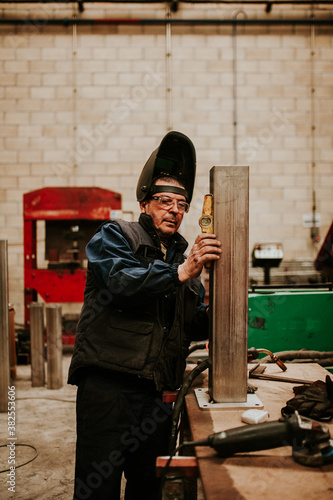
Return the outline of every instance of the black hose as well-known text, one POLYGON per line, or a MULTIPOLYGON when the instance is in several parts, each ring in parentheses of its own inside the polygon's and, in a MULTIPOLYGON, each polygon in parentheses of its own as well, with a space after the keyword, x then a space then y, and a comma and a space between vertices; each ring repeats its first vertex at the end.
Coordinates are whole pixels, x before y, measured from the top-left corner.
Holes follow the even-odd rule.
MULTIPOLYGON (((333 356, 333 351, 314 351, 303 349, 296 351, 284 351, 275 353, 275 357, 276 356, 283 361, 304 362, 315 362, 324 366, 328 366, 333 356)), ((261 363, 271 362, 271 358, 268 356, 260 360, 261 363)))
POLYGON ((290 361, 290 363, 294 364, 299 363, 315 363, 323 367, 331 367, 333 364, 333 358, 325 358, 321 359, 311 358, 309 359, 298 359, 290 361))
POLYGON ((176 447, 177 438, 178 430, 178 424, 184 401, 188 390, 197 376, 209 367, 210 363, 210 359, 206 359, 196 366, 185 378, 182 386, 179 391, 175 402, 172 416, 170 437, 169 440, 169 455, 173 454, 176 447))

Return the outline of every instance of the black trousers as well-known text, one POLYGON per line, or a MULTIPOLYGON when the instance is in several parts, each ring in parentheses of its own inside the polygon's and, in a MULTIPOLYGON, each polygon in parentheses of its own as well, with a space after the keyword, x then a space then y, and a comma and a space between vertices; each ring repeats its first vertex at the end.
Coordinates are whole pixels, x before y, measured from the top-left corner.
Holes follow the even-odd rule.
POLYGON ((74 500, 119 500, 122 473, 124 472, 126 480, 125 500, 159 500, 160 482, 155 473, 156 456, 167 455, 172 410, 171 405, 162 403, 162 394, 156 390, 154 383, 131 375, 116 373, 108 374, 96 371, 85 375, 80 382, 77 393, 77 434, 74 500))

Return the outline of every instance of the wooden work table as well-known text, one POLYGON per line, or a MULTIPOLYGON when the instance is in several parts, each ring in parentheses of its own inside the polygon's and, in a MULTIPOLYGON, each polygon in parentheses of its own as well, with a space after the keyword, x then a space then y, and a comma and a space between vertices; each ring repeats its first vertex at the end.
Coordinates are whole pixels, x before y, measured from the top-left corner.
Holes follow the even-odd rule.
MULTIPOLYGON (((206 500, 302 500, 324 500, 333 499, 333 463, 314 468, 301 465, 293 460, 291 446, 239 454, 226 459, 219 458, 213 449, 206 447, 196 447, 196 454, 198 461, 199 472, 206 500)), ((190 430, 193 440, 202 439, 213 433, 247 424, 242 423, 241 416, 245 409, 225 410, 200 409, 194 391, 194 387, 207 387, 207 377, 200 377, 186 397, 186 408, 190 430)), ((264 380, 250 379, 249 383, 259 389, 255 392, 269 414, 268 422, 281 418, 281 408, 294 396, 292 388, 298 384, 264 380)), ((323 380, 329 372, 317 364, 288 364, 287 372, 282 372, 276 364, 268 364, 265 373, 282 377, 286 377, 312 381, 323 380)), ((329 427, 333 439, 333 422, 329 427)))

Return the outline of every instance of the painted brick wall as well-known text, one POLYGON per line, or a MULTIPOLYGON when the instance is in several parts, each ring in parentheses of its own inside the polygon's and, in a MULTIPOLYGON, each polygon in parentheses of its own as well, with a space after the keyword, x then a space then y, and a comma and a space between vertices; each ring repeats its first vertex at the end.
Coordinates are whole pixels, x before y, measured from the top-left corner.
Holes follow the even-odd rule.
MULTIPOLYGON (((250 165, 250 251, 255 242, 278 241, 283 243, 286 260, 313 260, 318 250, 302 220, 303 214, 312 212, 314 190, 322 224, 320 235, 324 237, 333 217, 333 118, 333 40, 331 28, 287 25, 261 26, 239 26, 203 24, 172 25, 170 44, 165 25, 120 25, 50 26, 49 19, 76 16, 83 18, 165 18, 166 5, 110 4, 85 5, 85 11, 80 15, 69 5, 40 3, 28 6, 6 4, 2 11, 2 17, 23 19, 44 18, 45 22, 27 22, 23 25, 0 25, 0 133, 1 155, 0 186, 0 237, 9 243, 10 300, 15 306, 18 321, 23 321, 23 250, 22 197, 25 192, 47 186, 97 186, 120 192, 123 197, 123 209, 138 217, 138 205, 135 199, 136 181, 143 165, 169 127, 189 135, 197 149, 197 182, 191 211, 183 222, 183 235, 192 243, 197 232, 203 196, 208 190, 210 168, 215 165, 243 164, 250 165)), ((179 12, 171 17, 190 19, 237 18, 291 18, 328 17, 330 10, 312 11, 303 6, 279 9, 276 5, 268 15, 262 7, 244 3, 241 7, 181 4, 179 12)), ((39 258, 43 259, 43 235, 40 235, 39 258)))

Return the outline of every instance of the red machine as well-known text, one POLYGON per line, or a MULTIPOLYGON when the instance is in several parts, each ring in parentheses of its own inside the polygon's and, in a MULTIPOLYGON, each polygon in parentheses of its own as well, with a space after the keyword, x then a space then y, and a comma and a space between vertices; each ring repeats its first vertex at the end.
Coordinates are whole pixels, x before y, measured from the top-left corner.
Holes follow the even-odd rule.
MULTIPOLYGON (((48 187, 25 193, 23 197, 24 211, 24 281, 25 303, 25 328, 29 330, 29 305, 32 301, 36 301, 38 293, 45 302, 68 303, 82 303, 86 277, 86 269, 84 265, 85 253, 85 247, 100 224, 111 218, 115 218, 120 216, 122 205, 122 199, 120 194, 109 190, 93 187, 48 187), (37 268, 37 246, 39 225, 42 225, 41 232, 45 230, 45 257, 47 268, 37 268)), ((63 338, 63 343, 72 343, 74 339, 74 335, 63 338)))

